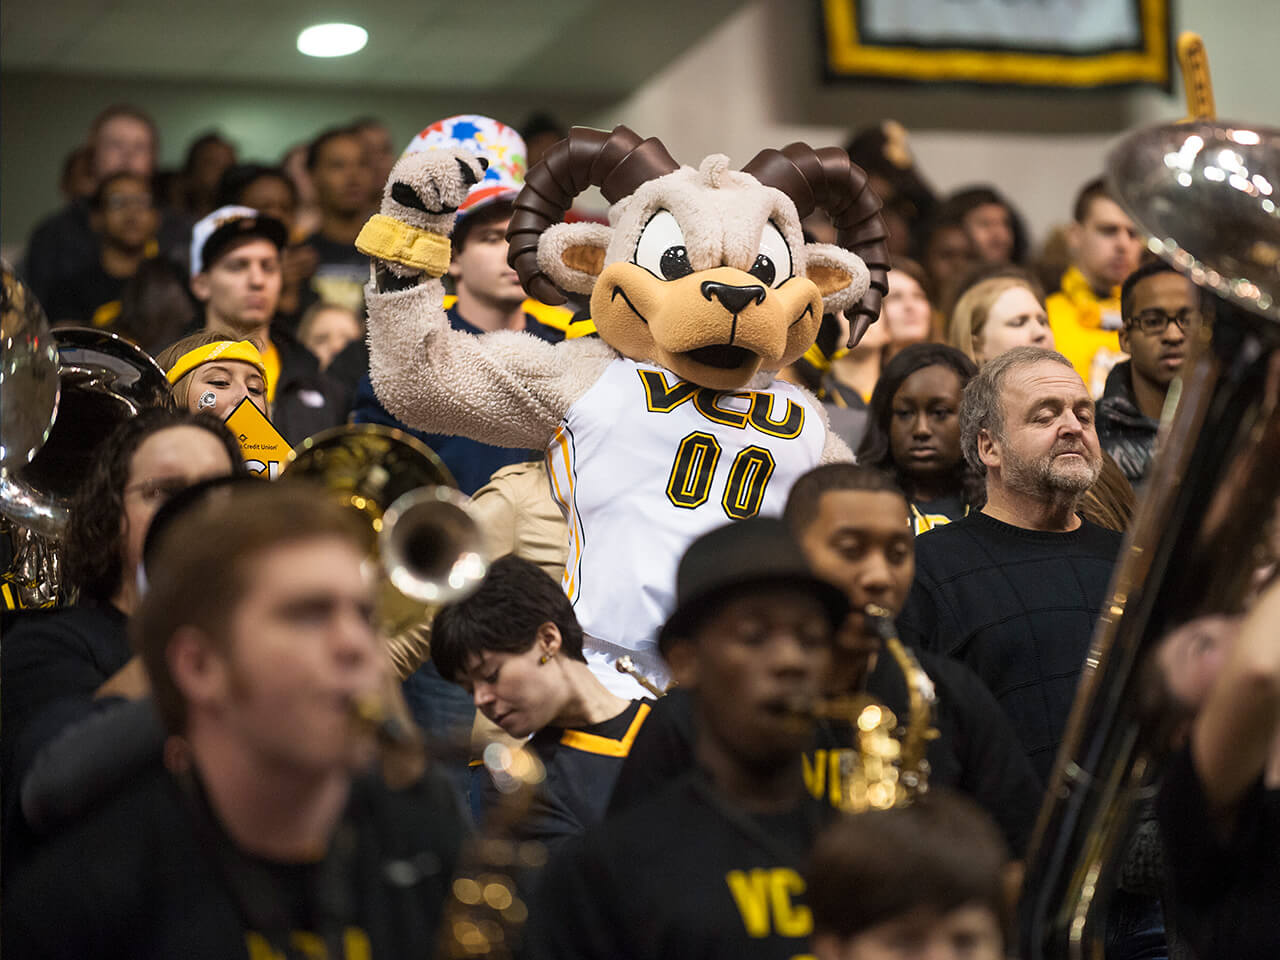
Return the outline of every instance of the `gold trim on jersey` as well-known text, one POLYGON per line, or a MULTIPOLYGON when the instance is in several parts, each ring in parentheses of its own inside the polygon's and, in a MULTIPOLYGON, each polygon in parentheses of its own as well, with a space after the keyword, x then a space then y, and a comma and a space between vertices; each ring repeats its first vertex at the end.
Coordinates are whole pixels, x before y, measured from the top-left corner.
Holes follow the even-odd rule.
POLYGON ((767 486, 776 466, 776 462, 771 452, 765 448, 752 445, 745 448, 735 457, 725 486, 722 505, 727 516, 735 520, 746 519, 757 515, 762 504, 767 486))
POLYGON ((678 407, 693 398, 699 389, 695 384, 678 379, 674 385, 668 385, 664 374, 660 370, 642 370, 638 371, 646 392, 647 409, 651 412, 660 413, 670 413, 678 407))
POLYGON ((571 446, 565 437, 572 435, 565 424, 560 424, 550 443, 547 456, 547 472, 551 485, 554 498, 561 508, 568 522, 571 555, 566 561, 561 583, 571 602, 576 600, 576 592, 580 584, 580 565, 583 549, 584 532, 577 512, 574 482, 574 466, 571 446), (552 449, 558 445, 564 462, 565 482, 568 487, 568 497, 563 493, 551 456, 552 449))
POLYGON ((639 369, 638 373, 645 390, 648 412, 668 414, 692 399, 695 407, 704 418, 713 423, 741 430, 748 425, 766 435, 782 439, 794 439, 802 433, 805 423, 805 407, 788 397, 785 415, 780 421, 772 419, 775 395, 767 392, 751 391, 726 392, 711 390, 677 378, 674 384, 668 384, 664 370, 639 369), (719 406, 720 397, 735 397, 749 400, 749 408, 745 413, 719 406))
POLYGON ((560 741, 561 745, 589 753, 606 756, 621 758, 628 756, 630 749, 650 711, 648 704, 640 704, 632 721, 623 737, 619 739, 612 739, 576 730, 566 730, 560 741))
POLYGON ((782 439, 793 439, 799 436, 803 429, 805 420, 805 411, 803 406, 790 399, 787 400, 786 413, 782 421, 775 421, 770 418, 772 411, 774 395, 766 393, 754 393, 748 415, 748 419, 752 426, 761 432, 782 439))

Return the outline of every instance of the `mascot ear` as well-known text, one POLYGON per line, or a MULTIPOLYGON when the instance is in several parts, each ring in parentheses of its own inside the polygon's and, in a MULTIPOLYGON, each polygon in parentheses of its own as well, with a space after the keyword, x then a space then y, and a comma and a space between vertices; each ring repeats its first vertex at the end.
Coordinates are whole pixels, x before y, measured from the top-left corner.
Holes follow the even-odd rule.
POLYGON ((836 245, 816 243, 805 244, 806 267, 805 275, 817 286, 822 297, 824 313, 832 313, 848 309, 861 300, 869 286, 869 272, 863 260, 852 252, 836 245))
POLYGON ((605 256, 613 231, 608 225, 586 222, 556 224, 548 228, 539 239, 537 253, 539 268, 562 290, 583 294, 590 293, 604 266, 605 256))

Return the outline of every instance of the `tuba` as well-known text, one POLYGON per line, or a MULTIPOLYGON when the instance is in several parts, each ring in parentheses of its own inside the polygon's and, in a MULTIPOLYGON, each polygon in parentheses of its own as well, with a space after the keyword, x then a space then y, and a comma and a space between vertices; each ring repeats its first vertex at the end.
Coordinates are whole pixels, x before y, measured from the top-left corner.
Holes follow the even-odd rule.
POLYGON ((467 509, 467 498, 457 490, 453 476, 440 458, 427 446, 403 431, 378 425, 364 424, 332 428, 308 438, 291 451, 282 479, 317 481, 363 519, 371 533, 371 552, 380 568, 377 614, 392 659, 402 680, 419 668, 429 656, 429 623, 436 607, 474 592, 488 571, 482 532, 467 509))
POLYGON ((1142 130, 1123 141, 1109 158, 1112 193, 1148 237, 1150 249, 1186 275, 1201 290, 1204 325, 1187 335, 1192 347, 1180 379, 1171 389, 1148 488, 1130 529, 1092 645, 1029 854, 1022 903, 1022 954, 1028 958, 1101 958, 1103 922, 1137 801, 1152 794, 1166 751, 1160 718, 1145 709, 1156 642, 1174 625, 1202 614, 1239 612, 1246 597, 1258 546, 1280 492, 1280 301, 1280 130, 1239 123, 1197 121, 1142 130))
POLYGON ((4 466, 0 471, 0 513, 8 525, 15 556, 3 579, 16 607, 50 606, 64 598, 58 547, 67 523, 70 500, 79 482, 95 461, 100 443, 117 425, 147 408, 173 405, 169 383, 150 355, 117 335, 89 328, 68 327, 41 334, 38 323, 11 330, 7 322, 4 333, 3 397, 4 466))

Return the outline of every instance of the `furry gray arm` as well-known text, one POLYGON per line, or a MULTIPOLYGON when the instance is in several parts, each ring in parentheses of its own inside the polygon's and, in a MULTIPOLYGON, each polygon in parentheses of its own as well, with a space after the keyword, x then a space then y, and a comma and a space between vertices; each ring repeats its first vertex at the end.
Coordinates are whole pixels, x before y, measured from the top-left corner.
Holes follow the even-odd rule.
POLYGON ((366 289, 371 382, 380 401, 391 414, 409 426, 423 431, 464 436, 498 446, 541 449, 548 443, 561 419, 618 355, 595 337, 553 345, 526 333, 503 331, 478 336, 451 329, 441 303, 443 291, 439 281, 429 281, 399 291, 378 293, 372 284, 366 289))
POLYGON ((484 176, 487 161, 462 150, 430 150, 403 156, 392 169, 386 185, 379 214, 366 223, 355 243, 373 259, 373 280, 366 289, 371 382, 385 409, 410 427, 436 433, 465 436, 493 445, 521 448, 543 448, 570 407, 586 391, 616 354, 601 342, 584 340, 553 346, 525 333, 499 332, 476 336, 452 329, 442 303, 444 291, 440 278, 449 266, 449 236, 468 190, 484 176))
POLYGON ((855 458, 850 448, 844 440, 832 431, 828 425, 825 443, 820 462, 823 465, 834 463, 854 463, 855 458))

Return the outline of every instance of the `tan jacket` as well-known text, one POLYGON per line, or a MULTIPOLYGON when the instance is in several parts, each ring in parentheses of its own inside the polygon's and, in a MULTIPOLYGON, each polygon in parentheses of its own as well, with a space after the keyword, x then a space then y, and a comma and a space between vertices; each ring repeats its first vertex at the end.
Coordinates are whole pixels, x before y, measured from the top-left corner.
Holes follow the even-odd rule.
POLYGON ((533 461, 506 466, 495 472, 488 483, 472 496, 471 509, 485 535, 491 560, 513 553, 538 565, 559 583, 563 573, 568 551, 567 524, 551 496, 544 461, 533 461))

